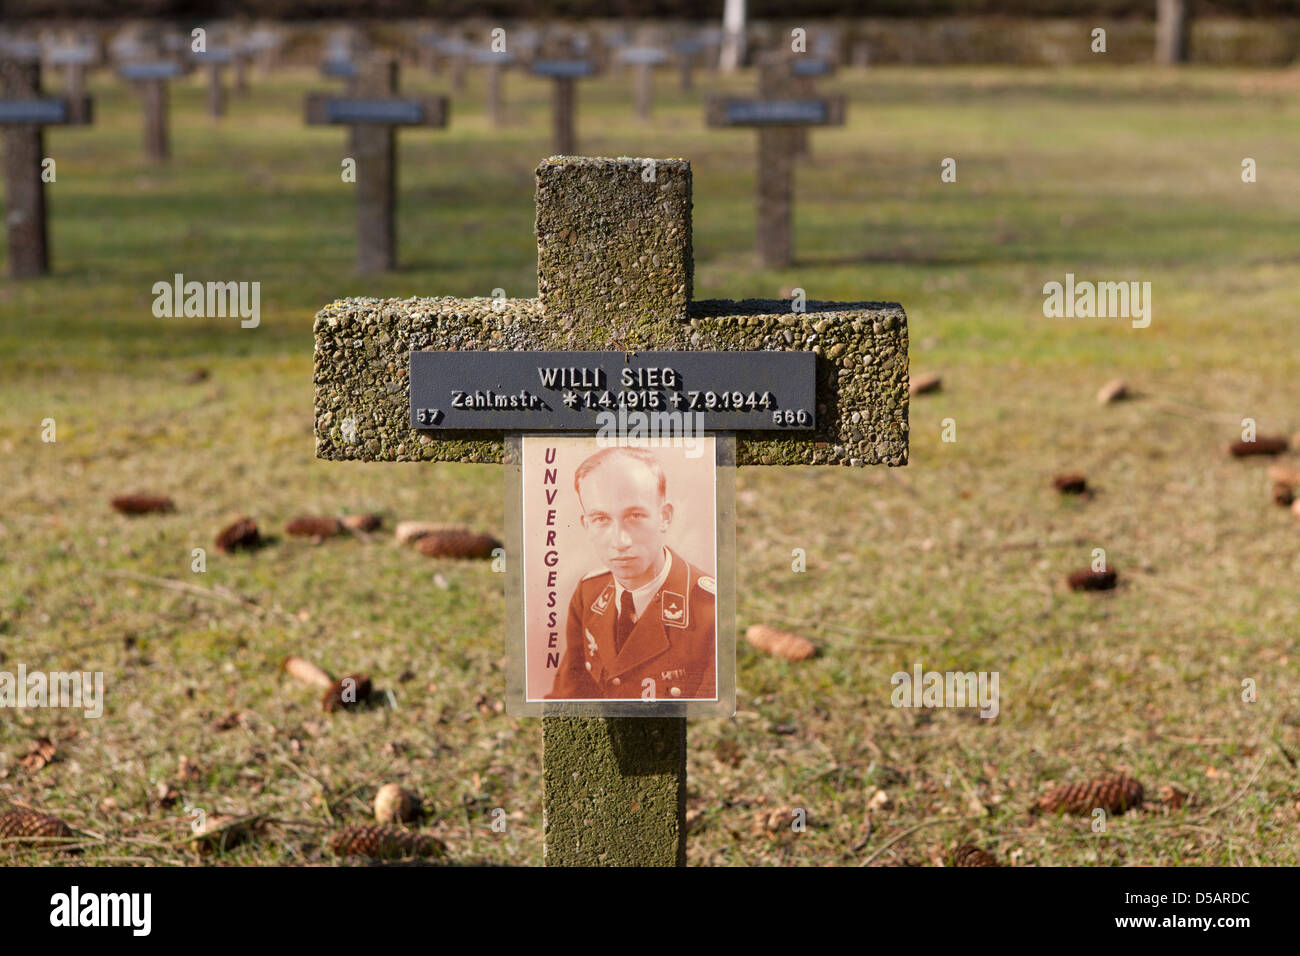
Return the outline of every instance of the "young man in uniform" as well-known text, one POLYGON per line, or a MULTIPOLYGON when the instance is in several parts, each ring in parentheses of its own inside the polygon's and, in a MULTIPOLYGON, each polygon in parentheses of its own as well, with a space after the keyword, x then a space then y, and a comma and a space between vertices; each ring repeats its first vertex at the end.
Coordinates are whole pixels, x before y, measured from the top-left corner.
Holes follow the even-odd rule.
POLYGON ((675 511, 667 497, 666 478, 657 456, 645 449, 612 446, 589 456, 575 471, 574 485, 582 511, 581 522, 604 567, 586 575, 576 586, 568 608, 565 650, 548 699, 644 699, 667 700, 712 699, 716 697, 715 581, 665 544, 675 511))

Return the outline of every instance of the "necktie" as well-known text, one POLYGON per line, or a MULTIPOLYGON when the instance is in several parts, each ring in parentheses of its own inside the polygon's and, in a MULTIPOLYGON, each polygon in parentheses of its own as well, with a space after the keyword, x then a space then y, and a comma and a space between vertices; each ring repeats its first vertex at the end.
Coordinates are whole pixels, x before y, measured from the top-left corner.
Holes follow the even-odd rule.
POLYGON ((618 617, 616 623, 614 638, 615 654, 620 653, 634 626, 634 619, 635 611, 632 593, 624 588, 621 598, 618 617))

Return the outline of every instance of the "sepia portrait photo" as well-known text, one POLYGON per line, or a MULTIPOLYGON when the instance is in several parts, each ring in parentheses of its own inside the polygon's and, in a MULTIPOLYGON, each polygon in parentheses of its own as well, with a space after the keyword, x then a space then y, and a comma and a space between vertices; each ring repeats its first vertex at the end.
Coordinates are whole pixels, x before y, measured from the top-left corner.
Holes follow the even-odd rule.
POLYGON ((525 692, 526 701, 718 701, 717 555, 714 439, 703 439, 698 447, 640 447, 587 436, 525 436, 522 440, 522 560, 524 616, 525 692))

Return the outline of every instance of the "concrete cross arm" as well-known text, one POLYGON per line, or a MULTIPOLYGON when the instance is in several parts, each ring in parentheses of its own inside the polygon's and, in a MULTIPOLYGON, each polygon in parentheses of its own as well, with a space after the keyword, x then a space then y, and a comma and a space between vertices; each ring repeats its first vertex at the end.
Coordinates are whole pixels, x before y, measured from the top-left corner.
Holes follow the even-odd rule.
MULTIPOLYGON (((546 320, 539 299, 442 298, 344 299, 325 306, 315 320, 315 416, 317 457, 336 460, 501 462, 502 436, 477 433, 427 433, 410 428, 408 369, 411 350, 518 350, 523 351, 621 349, 625 343, 612 340, 609 327, 564 329, 546 320)), ((809 350, 817 352, 818 428, 772 439, 770 432, 737 435, 738 464, 906 464, 907 455, 908 366, 906 315, 897 303, 830 303, 809 301, 806 313, 792 313, 789 300, 716 300, 693 303, 671 340, 654 343, 658 349, 739 350, 809 350)))
POLYGON ((317 457, 336 460, 501 462, 503 447, 500 433, 442 431, 435 435, 411 428, 408 375, 411 350, 810 351, 816 353, 816 428, 782 432, 739 432, 736 451, 738 464, 904 465, 908 454, 908 344, 906 315, 898 303, 808 301, 796 312, 790 300, 692 301, 691 183, 689 163, 679 160, 603 159, 555 157, 538 167, 537 224, 540 298, 533 299, 478 298, 342 299, 323 307, 315 319, 315 425, 317 457))

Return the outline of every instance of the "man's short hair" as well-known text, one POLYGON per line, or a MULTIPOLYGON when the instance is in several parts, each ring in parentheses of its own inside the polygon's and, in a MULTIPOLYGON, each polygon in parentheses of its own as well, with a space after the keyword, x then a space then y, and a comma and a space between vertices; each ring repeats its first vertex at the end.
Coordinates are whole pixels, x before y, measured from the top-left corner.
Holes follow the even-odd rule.
POLYGON ((585 459, 575 471, 574 487, 580 498, 580 481, 593 471, 616 457, 629 458, 642 464, 648 468, 656 479, 658 494, 661 501, 666 498, 666 476, 658 457, 646 449, 622 446, 615 446, 602 449, 585 459))

